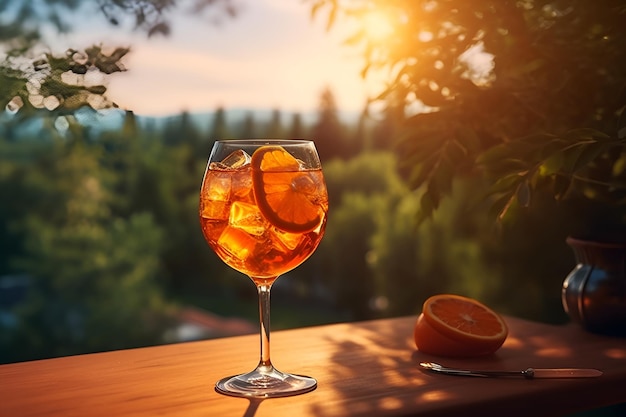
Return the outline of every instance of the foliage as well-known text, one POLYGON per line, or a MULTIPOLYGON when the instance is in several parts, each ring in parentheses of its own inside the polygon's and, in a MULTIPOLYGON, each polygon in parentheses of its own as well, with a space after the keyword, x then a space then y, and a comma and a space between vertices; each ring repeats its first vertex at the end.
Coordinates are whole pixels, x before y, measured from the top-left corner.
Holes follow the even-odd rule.
POLYGON ((3 338, 8 346, 7 360, 21 360, 39 358, 43 355, 63 355, 155 343, 161 340, 168 308, 156 283, 159 265, 158 255, 164 236, 149 213, 135 213, 127 218, 115 215, 115 167, 107 167, 102 162, 107 151, 99 145, 91 146, 83 140, 85 136, 80 126, 72 125, 65 142, 59 137, 48 147, 50 151, 24 163, 4 161, 12 166, 11 175, 0 182, 11 181, 13 216, 7 219, 17 250, 6 269, 30 278, 29 291, 24 303, 18 304, 14 312, 20 325, 3 330, 3 338))
MULTIPOLYGON (((256 303, 250 282, 222 263, 208 247, 201 233, 197 218, 198 190, 212 142, 209 138, 211 123, 205 126, 188 113, 157 121, 136 116, 131 112, 113 111, 123 117, 120 129, 105 129, 97 124, 80 125, 74 115, 61 116, 55 112, 26 120, 5 113, 0 130, 0 194, 7 196, 0 208, 0 282, 17 276, 24 285, 24 293, 14 297, 10 291, 0 291, 0 347, 4 362, 163 343, 163 332, 175 323, 179 303, 191 300, 198 306, 219 314, 233 315, 233 300, 245 300, 253 313, 256 303), (229 299, 231 307, 222 310, 229 299)), ((317 301, 329 307, 330 301, 315 299, 314 288, 321 288, 321 276, 325 263, 317 256, 293 273, 299 277, 284 281, 299 286, 295 296, 310 304, 309 310, 315 311, 317 301)), ((222 118, 224 129, 240 131, 239 125, 227 123, 225 110, 217 108, 213 118, 222 118)), ((261 136, 265 130, 264 125, 251 123, 251 136, 261 136)), ((295 117, 295 129, 310 129, 304 125, 295 117)), ((334 304, 323 320, 333 315, 334 304)), ((356 180, 360 174, 355 172, 349 175, 356 180)), ((291 309, 303 310, 300 303, 291 309)), ((337 143, 347 139, 335 136, 337 143)))
MULTIPOLYGON (((451 201, 445 204, 432 222, 418 229, 414 213, 419 205, 420 194, 409 190, 397 171, 396 159, 389 151, 364 153, 346 161, 336 159, 324 167, 330 196, 329 222, 326 234, 316 255, 320 264, 324 265, 323 277, 337 305, 347 310, 352 319, 360 320, 377 317, 407 315, 419 312, 422 302, 430 295, 440 292, 460 292, 482 299, 499 308, 507 298, 508 284, 496 282, 499 270, 496 259, 485 262, 490 252, 483 249, 490 247, 477 240, 472 228, 478 229, 484 226, 480 217, 468 217, 466 208, 451 201)), ((517 312, 522 315, 537 313, 520 307, 517 312)), ((467 184, 465 188, 471 193, 472 187, 467 184)))
POLYGON ((302 118, 300 113, 294 113, 291 122, 291 126, 286 137, 291 138, 303 138, 306 136, 306 132, 305 128, 303 124, 302 118))
POLYGON ((391 207, 403 191, 402 185, 394 170, 394 158, 388 154, 363 154, 348 161, 335 159, 324 166, 325 176, 329 193, 329 220, 324 238, 318 250, 325 266, 324 280, 337 304, 349 311, 354 319, 370 318, 373 314, 370 304, 376 295, 380 293, 374 272, 367 261, 371 250, 371 241, 378 229, 377 219, 381 216, 388 216, 391 207), (342 248, 338 257, 337 248, 342 248))
POLYGON ((277 108, 272 110, 271 118, 266 130, 264 137, 269 138, 280 138, 284 137, 284 133, 282 127, 281 116, 281 112, 277 108))
POLYGON ((375 229, 374 212, 383 208, 378 204, 373 207, 374 202, 361 194, 350 194, 345 196, 343 201, 329 213, 330 219, 322 245, 318 250, 322 252, 326 271, 324 275, 324 282, 328 287, 336 304, 349 311, 352 319, 361 320, 372 317, 369 303, 376 292, 373 274, 366 262, 367 255, 369 251, 369 240, 375 229), (341 248, 341 256, 336 256, 337 248, 341 248))
POLYGON ((223 107, 219 107, 215 113, 212 124, 211 130, 208 136, 214 140, 216 140, 231 137, 226 118, 225 110, 223 107))
MULTIPOLYGON (((127 112, 120 130, 93 131, 73 124, 63 133, 48 123, 41 133, 15 132, 11 141, 0 135, 0 194, 10 196, 0 207, 0 277, 29 276, 28 298, 1 308, 2 317, 16 317, 17 323, 1 322, 0 343, 3 360, 18 360, 161 343, 161 337, 180 304, 191 304, 218 314, 256 319, 254 290, 248 279, 223 264, 204 242, 197 220, 198 187, 211 144, 207 137, 209 126, 200 130, 189 114, 181 114, 158 125, 127 112)), ((419 206, 422 191, 412 192, 398 171, 397 158, 389 151, 371 151, 348 159, 334 158, 323 165, 330 195, 329 225, 316 254, 276 283, 276 325, 281 326, 415 314, 427 296, 443 292, 457 292, 474 296, 506 313, 546 321, 558 321, 561 316, 558 287, 572 259, 555 244, 562 222, 545 223, 544 216, 558 213, 550 204, 530 208, 534 221, 506 232, 509 243, 503 248, 483 217, 468 210, 467 200, 479 190, 480 181, 455 184, 461 194, 444 201, 431 222, 418 229, 414 213, 419 206), (540 233, 550 250, 538 250, 534 237, 540 233)), ((260 135, 266 128, 260 125, 251 135, 260 135)), ((379 127, 371 126, 363 134, 370 134, 379 127)), ((228 125, 235 132, 241 127, 228 125)))
POLYGON ((148 36, 169 34, 171 29, 168 17, 178 6, 189 6, 191 14, 198 15, 208 9, 213 12, 211 20, 224 16, 235 17, 238 10, 231 0, 194 0, 190 1, 174 0, 101 0, 88 3, 75 0, 41 0, 10 4, 6 1, 0 3, 0 9, 10 21, 0 29, 0 105, 25 117, 39 111, 55 111, 63 113, 72 113, 83 106, 98 110, 117 106, 107 95, 106 79, 110 75, 126 70, 122 60, 130 51, 129 47, 93 45, 84 49, 68 48, 65 53, 51 52, 42 34, 43 27, 65 33, 73 30, 75 23, 73 19, 78 12, 100 13, 111 25, 122 26, 128 17, 134 17, 133 29, 145 32, 148 36), (93 82, 99 74, 102 82, 93 82))
MULTIPOLYGON (((314 16, 327 9, 329 27, 342 18, 364 22, 364 15, 375 12, 387 17, 393 30, 383 39, 371 37, 363 25, 346 43, 360 49, 365 62, 362 75, 385 69, 389 75, 389 83, 373 101, 383 101, 389 111, 400 114, 404 121, 402 132, 398 136, 400 163, 409 170, 411 187, 425 189, 421 203, 421 220, 430 217, 443 198, 451 194, 453 179, 479 175, 485 179, 486 196, 492 199, 494 216, 500 219, 531 204, 537 195, 546 192, 562 203, 563 210, 582 210, 581 206, 613 207, 612 214, 626 231, 626 119, 624 115, 626 86, 625 25, 626 8, 620 0, 607 0, 600 4, 589 0, 573 1, 531 0, 517 2, 486 0, 469 2, 461 0, 418 2, 375 0, 361 2, 314 0, 311 7, 314 16)), ((589 232, 605 232, 593 224, 589 232)))
POLYGON ((345 129, 339 117, 338 110, 334 96, 331 90, 327 88, 321 94, 319 107, 318 118, 311 131, 311 138, 315 140, 317 149, 322 163, 332 160, 334 158, 346 158, 358 152, 358 148, 349 145, 346 141, 341 139, 346 138, 345 129))

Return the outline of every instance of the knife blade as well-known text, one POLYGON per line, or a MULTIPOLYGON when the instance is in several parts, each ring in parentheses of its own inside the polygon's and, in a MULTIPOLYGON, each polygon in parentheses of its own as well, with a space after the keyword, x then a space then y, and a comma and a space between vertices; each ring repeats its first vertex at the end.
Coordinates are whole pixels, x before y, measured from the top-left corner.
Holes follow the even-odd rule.
POLYGON ((476 370, 453 368, 444 366, 437 363, 429 362, 423 362, 419 365, 424 369, 435 372, 449 375, 481 377, 523 377, 527 379, 552 378, 583 378, 598 377, 604 373, 598 369, 576 368, 528 368, 524 370, 517 371, 509 370, 476 370))

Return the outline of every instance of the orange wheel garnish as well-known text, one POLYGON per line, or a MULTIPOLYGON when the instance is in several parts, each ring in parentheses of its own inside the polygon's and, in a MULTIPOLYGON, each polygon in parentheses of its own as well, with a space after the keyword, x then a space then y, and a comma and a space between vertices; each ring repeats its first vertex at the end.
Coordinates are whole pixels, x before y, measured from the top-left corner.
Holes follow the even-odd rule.
POLYGON ((313 202, 319 192, 310 172, 306 171, 300 171, 300 163, 281 146, 265 146, 257 149, 251 157, 252 179, 254 194, 259 209, 268 222, 284 231, 294 233, 303 233, 313 230, 320 225, 322 218, 321 207, 313 202))
POLYGON ((501 347, 508 335, 508 328, 503 318, 494 311, 476 300, 470 298, 449 294, 439 294, 431 297, 425 301, 422 312, 415 325, 414 337, 417 348, 426 353, 442 356, 466 357, 483 355, 492 353, 501 347))

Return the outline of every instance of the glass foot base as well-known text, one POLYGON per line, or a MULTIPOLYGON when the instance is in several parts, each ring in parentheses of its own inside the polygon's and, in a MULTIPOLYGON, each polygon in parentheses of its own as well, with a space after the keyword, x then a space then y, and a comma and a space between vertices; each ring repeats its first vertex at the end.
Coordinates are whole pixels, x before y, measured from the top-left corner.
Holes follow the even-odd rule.
POLYGON ((217 382, 215 388, 217 392, 230 396, 254 398, 270 398, 292 396, 309 392, 313 390, 317 387, 317 381, 313 378, 306 376, 283 373, 272 368, 270 371, 264 372, 257 370, 244 374, 223 378, 217 382))

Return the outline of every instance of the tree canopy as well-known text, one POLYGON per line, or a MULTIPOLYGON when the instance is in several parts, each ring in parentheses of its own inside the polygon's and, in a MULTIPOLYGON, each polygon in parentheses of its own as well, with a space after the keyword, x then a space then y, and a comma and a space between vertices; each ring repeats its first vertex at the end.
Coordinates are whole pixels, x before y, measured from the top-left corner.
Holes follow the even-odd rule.
POLYGON ((494 215, 502 217, 511 207, 528 205, 535 191, 548 190, 555 198, 586 197, 623 206, 626 202, 626 117, 624 111, 626 104, 626 34, 626 5, 620 0, 597 2, 589 0, 535 0, 513 1, 488 0, 406 1, 373 0, 362 2, 334 0, 314 0, 312 4, 313 16, 327 10, 329 26, 353 19, 361 25, 346 42, 361 51, 364 62, 362 75, 366 77, 373 71, 386 71, 389 82, 372 101, 381 102, 404 123, 397 137, 400 161, 411 173, 410 181, 414 188, 425 187, 421 207, 423 216, 429 216, 444 197, 452 192, 453 178, 484 173, 494 196, 494 215), (368 26, 372 14, 389 23, 387 30, 382 36, 373 36, 368 26))

